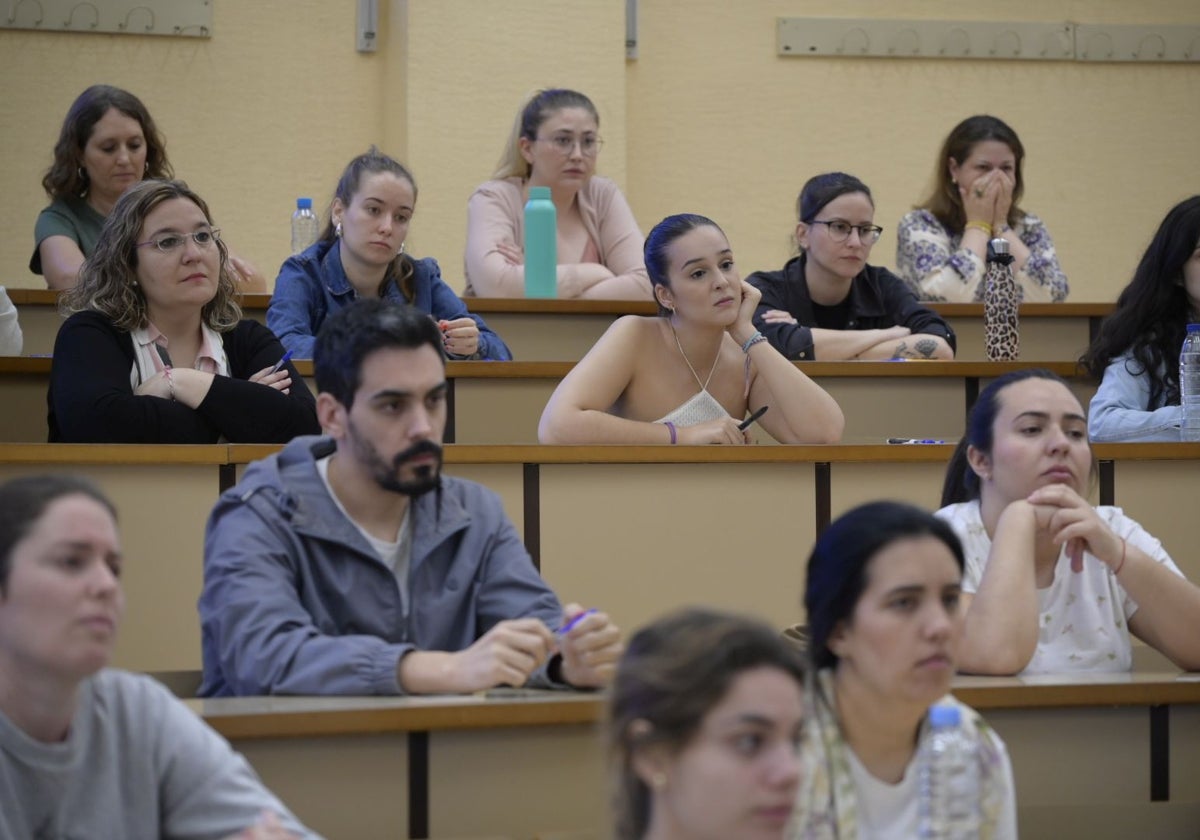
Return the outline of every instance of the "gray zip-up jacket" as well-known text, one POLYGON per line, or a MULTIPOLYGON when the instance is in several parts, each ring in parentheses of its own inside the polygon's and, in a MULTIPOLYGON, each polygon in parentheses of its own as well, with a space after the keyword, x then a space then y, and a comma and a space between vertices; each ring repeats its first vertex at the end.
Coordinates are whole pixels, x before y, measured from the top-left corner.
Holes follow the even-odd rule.
MULTIPOLYGON (((317 471, 316 460, 335 451, 333 439, 300 436, 276 454, 250 465, 239 484, 222 494, 208 521, 205 540, 204 587, 200 598, 204 675, 200 696, 283 694, 365 695, 402 693, 396 674, 400 658, 414 650, 455 651, 467 648, 501 620, 535 616, 555 629, 561 621, 561 604, 537 571, 495 493, 475 483, 443 476, 441 489, 413 499, 410 511, 412 550, 408 573, 409 613, 405 614, 397 580, 349 519, 338 508, 317 471)), ((550 685, 545 666, 529 679, 533 685, 550 685)))

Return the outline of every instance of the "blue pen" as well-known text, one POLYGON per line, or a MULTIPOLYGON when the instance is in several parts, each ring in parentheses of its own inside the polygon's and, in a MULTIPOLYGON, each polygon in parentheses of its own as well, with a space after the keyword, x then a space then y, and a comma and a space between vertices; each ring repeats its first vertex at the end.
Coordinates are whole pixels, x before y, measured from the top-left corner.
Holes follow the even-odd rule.
POLYGON ((558 635, 565 635, 586 617, 599 611, 595 608, 591 608, 580 613, 562 626, 557 632, 558 635))
POLYGON ((901 438, 888 438, 886 443, 903 445, 916 444, 924 444, 933 445, 944 444, 947 442, 941 439, 923 439, 901 438))
POLYGON ((272 374, 277 372, 289 361, 293 354, 293 350, 287 350, 278 362, 274 366, 270 372, 272 374))

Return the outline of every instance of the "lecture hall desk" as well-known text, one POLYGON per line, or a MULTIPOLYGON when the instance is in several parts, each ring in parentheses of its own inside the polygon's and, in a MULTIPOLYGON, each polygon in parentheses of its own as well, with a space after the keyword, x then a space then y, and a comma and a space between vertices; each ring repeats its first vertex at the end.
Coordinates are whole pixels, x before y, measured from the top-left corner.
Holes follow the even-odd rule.
MULTIPOLYGON (((820 526, 856 504, 883 496, 936 508, 949 446, 648 447, 512 447, 452 445, 446 449, 447 473, 477 480, 496 491, 548 582, 565 598, 604 607, 622 627, 632 628, 677 605, 706 603, 757 614, 781 628, 798 621, 805 560, 820 526)), ((127 558, 123 577, 128 596, 127 616, 115 656, 118 664, 138 670, 186 670, 200 667, 199 634, 195 606, 202 582, 203 526, 221 487, 232 486, 243 466, 277 449, 269 446, 156 446, 0 444, 0 479, 33 472, 78 471, 94 477, 114 499, 120 513, 127 558)), ((1200 444, 1124 445, 1096 447, 1102 465, 1093 498, 1116 501, 1161 539, 1191 580, 1200 580, 1200 558, 1185 550, 1196 530, 1177 500, 1200 494, 1200 444)))
MULTIPOLYGON (((518 361, 575 361, 582 357, 615 318, 625 314, 654 315, 657 309, 651 302, 466 298, 465 302, 470 311, 480 315, 507 343, 518 361)), ((1114 308, 1111 303, 1071 303, 1025 304, 1020 307, 1022 357, 1052 361, 1073 361, 1083 352, 1100 320, 1114 308)), ((25 338, 25 355, 51 354, 59 320, 56 307, 57 293, 41 289, 8 289, 8 293, 17 307, 25 338)), ((983 304, 935 304, 931 306, 948 319, 958 335, 958 357, 963 360, 983 361, 983 304)), ((242 297, 246 316, 265 322, 269 294, 250 294, 242 297)))
MULTIPOLYGON (((599 727, 603 714, 602 696, 539 692, 499 692, 503 697, 361 698, 253 698, 189 701, 190 705, 248 757, 263 778, 310 826, 333 837, 532 837, 536 834, 569 831, 602 839, 608 820, 605 756, 599 727)), ((1132 674, 955 679, 954 694, 983 713, 1006 741, 1014 769, 1022 838, 1085 838, 1101 840, 1196 838, 1200 818, 1200 675, 1136 671, 1132 674)))
MULTIPOLYGON (((798 367, 827 390, 841 406, 846 420, 844 440, 881 443, 890 437, 957 440, 964 430, 966 406, 972 404, 981 387, 999 374, 1038 363, 1034 362, 967 362, 961 361, 873 362, 799 362, 798 367)), ((537 444, 537 425, 548 398, 574 362, 451 362, 446 366, 451 388, 446 442, 477 444, 537 444)), ((47 435, 46 400, 51 362, 48 358, 0 357, 0 392, 5 402, 0 418, 0 442, 44 442, 47 435)), ((1065 377, 1085 408, 1094 392, 1094 384, 1077 375, 1072 362, 1046 362, 1046 366, 1065 377)), ((295 365, 313 391, 312 360, 299 360, 295 365)), ((758 428, 754 433, 761 443, 775 443, 767 433, 758 428)))

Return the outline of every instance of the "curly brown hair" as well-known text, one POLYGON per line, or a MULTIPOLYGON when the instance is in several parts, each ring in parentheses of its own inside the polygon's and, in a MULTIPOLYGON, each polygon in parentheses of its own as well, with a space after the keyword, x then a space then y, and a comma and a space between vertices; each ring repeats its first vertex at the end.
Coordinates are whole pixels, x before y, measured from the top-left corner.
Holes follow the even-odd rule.
POLYGON ((139 122, 146 144, 146 178, 169 179, 173 177, 173 170, 167 158, 164 140, 144 104, 133 93, 108 85, 94 85, 82 92, 72 104, 64 120, 54 151, 54 162, 41 181, 50 199, 68 196, 82 197, 88 192, 89 180, 83 167, 83 152, 96 124, 112 108, 139 122))
MULTIPOLYGON (((64 316, 82 311, 95 311, 107 316, 118 329, 131 331, 148 325, 147 305, 143 292, 137 283, 138 241, 146 218, 154 208, 166 201, 177 198, 189 200, 201 210, 209 224, 213 224, 208 205, 181 180, 149 180, 138 182, 123 194, 106 220, 95 250, 82 266, 77 284, 60 297, 60 309, 64 316)), ((217 332, 226 332, 234 328, 241 319, 241 311, 236 299, 236 288, 226 245, 219 239, 215 239, 221 257, 216 295, 202 308, 202 321, 217 332)))

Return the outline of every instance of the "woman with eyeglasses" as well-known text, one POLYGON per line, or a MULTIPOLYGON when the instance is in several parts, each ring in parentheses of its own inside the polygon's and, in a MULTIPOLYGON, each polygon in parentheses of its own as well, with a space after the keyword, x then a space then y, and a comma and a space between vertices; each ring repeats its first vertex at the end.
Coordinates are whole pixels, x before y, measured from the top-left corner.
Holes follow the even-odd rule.
POLYGON ((1023 193, 1023 146, 1014 130, 995 116, 977 115, 960 122, 947 136, 936 159, 933 192, 922 204, 901 218, 898 230, 896 265, 901 276, 921 301, 982 302, 985 284, 987 244, 997 236, 1008 241, 1019 295, 1029 302, 1061 302, 1070 291, 1050 236, 1042 220, 1018 207, 1023 193))
POLYGON ((746 279, 763 293, 753 321, 778 351, 791 360, 953 359, 956 335, 943 318, 919 303, 903 282, 887 269, 868 265, 867 260, 883 229, 873 224, 874 204, 869 188, 855 176, 835 171, 813 177, 804 186, 797 200, 796 240, 801 251, 779 271, 753 273, 746 279))
MULTIPOLYGON (((52 203, 39 214, 35 227, 35 248, 29 264, 31 272, 44 276, 49 289, 66 289, 75 285, 82 262, 95 249, 102 226, 121 194, 144 178, 164 179, 174 177, 163 140, 147 108, 133 93, 107 85, 93 85, 81 93, 72 104, 64 120, 54 151, 54 161, 41 182, 52 203)), ((267 282, 250 263, 231 254, 230 264, 241 291, 265 291, 267 282)))
POLYGON ((649 300, 652 294, 642 257, 643 238, 624 196, 611 180, 593 174, 601 145, 598 110, 586 95, 572 90, 550 89, 537 92, 519 112, 494 178, 479 187, 469 201, 466 253, 466 295, 493 297, 524 297, 523 209, 532 186, 549 187, 557 210, 558 248, 557 293, 560 298, 649 300))
POLYGON ((258 322, 241 319, 227 252, 204 201, 180 181, 145 180, 124 192, 105 222, 95 252, 83 263, 78 284, 62 296, 60 305, 67 317, 55 341, 49 396, 49 438, 52 442, 213 443, 217 441, 283 443, 298 435, 319 433, 314 399, 273 334, 258 322))

